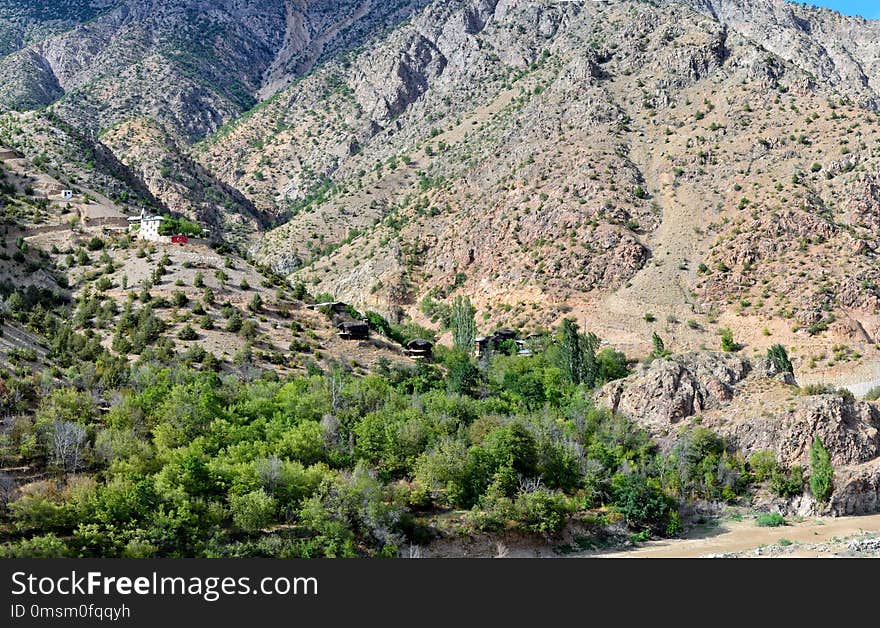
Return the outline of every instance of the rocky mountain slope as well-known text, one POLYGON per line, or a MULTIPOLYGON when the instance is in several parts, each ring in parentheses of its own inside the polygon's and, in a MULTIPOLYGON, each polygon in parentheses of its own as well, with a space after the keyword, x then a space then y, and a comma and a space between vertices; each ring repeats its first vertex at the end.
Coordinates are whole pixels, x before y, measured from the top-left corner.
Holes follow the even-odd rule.
POLYGON ((174 3, 133 0, 71 4, 66 19, 37 34, 34 16, 4 20, 23 33, 0 63, 4 102, 19 107, 48 104, 56 117, 90 135, 132 173, 159 203, 210 223, 275 270, 364 308, 428 324, 459 293, 475 300, 483 326, 547 327, 570 315, 629 353, 645 353, 655 330, 674 348, 718 347, 718 332, 726 327, 752 352, 779 341, 791 347, 802 376, 834 377, 836 367, 876 355, 874 340, 879 332, 876 224, 880 217, 878 97, 880 24, 778 0, 669 0, 654 2, 581 3, 460 0, 453 2, 344 2, 174 3))
POLYGON ((401 347, 378 336, 359 342, 342 341, 328 316, 305 307, 302 292, 295 295, 288 284, 238 256, 232 248, 194 239, 185 245, 146 242, 126 231, 132 202, 161 209, 146 191, 124 177, 128 171, 72 132, 63 133, 48 120, 34 114, 0 117, 0 308, 4 314, 0 318, 0 365, 18 367, 28 363, 43 371, 53 362, 42 362, 50 348, 39 318, 42 298, 68 306, 72 332, 82 332, 118 354, 133 360, 147 348, 136 349, 127 337, 145 326, 141 318, 152 311, 151 324, 162 327, 152 331, 151 350, 177 352, 178 358, 204 364, 205 355, 213 355, 218 368, 270 369, 281 374, 304 368, 307 363, 327 365, 341 359, 364 372, 381 359, 410 363, 401 347), (36 145, 51 148, 34 159, 24 156, 36 145), (13 150, 3 143, 11 137, 27 137, 13 150), (31 296, 38 302, 30 310, 20 301, 31 296), (69 200, 60 195, 63 188, 75 192, 69 200))
POLYGON ((799 349, 798 367, 835 365, 832 348, 844 345, 854 354, 870 353, 878 330, 874 214, 878 211, 877 23, 779 1, 570 3, 436 2, 367 51, 330 61, 247 116, 196 146, 197 161, 285 224, 269 232, 254 253, 273 267, 359 305, 426 321, 439 304, 458 293, 473 297, 487 326, 545 327, 572 313, 602 336, 634 352, 645 351, 655 330, 677 347, 717 346, 717 330, 730 326, 740 341, 757 350, 780 340, 799 349))
POLYGON ((8 55, 0 59, 0 103, 8 108, 25 109, 46 106, 67 123, 106 144, 118 159, 131 168, 160 200, 178 210, 234 232, 244 224, 248 233, 258 230, 264 219, 239 195, 213 180, 212 175, 184 157, 189 145, 239 115, 331 54, 360 45, 367 36, 406 17, 419 3, 411 0, 379 4, 368 0, 342 2, 270 0, 244 3, 232 2, 132 0, 116 1, 68 2, 49 12, 14 3, 0 13, 8 55), (207 186, 217 194, 204 194, 207 186))
POLYGON ((816 508, 834 515, 874 513, 880 503, 880 413, 875 403, 856 401, 844 391, 796 387, 790 374, 778 374, 767 361, 754 362, 726 354, 693 353, 665 358, 642 366, 628 378, 606 385, 598 397, 604 405, 638 421, 660 440, 672 444, 679 429, 700 424, 724 436, 731 447, 747 457, 758 452, 771 451, 779 462, 787 468, 797 465, 810 468, 810 445, 818 437, 827 447, 835 469, 834 490, 826 505, 797 502, 783 507, 811 512, 816 508))
MULTIPOLYGON (((877 511, 880 498, 880 410, 837 386, 843 383, 880 395, 880 25, 778 0, 673 0, 598 2, 491 0, 257 0, 65 0, 50 14, 26 2, 8 2, 0 11, 0 364, 32 387, 34 408, 57 382, 114 390, 130 368, 158 362, 245 379, 324 371, 334 413, 342 371, 399 379, 415 409, 426 390, 485 403, 490 392, 522 399, 529 414, 562 406, 556 378, 578 404, 588 396, 646 429, 663 451, 649 471, 726 480, 702 498, 732 500, 748 487, 749 506, 836 516, 877 511), (460 296, 474 302, 478 335, 511 326, 523 335, 555 328, 567 317, 597 335, 598 359, 587 360, 588 336, 538 334, 525 352, 508 342, 493 348, 512 355, 473 359, 439 346, 433 363, 411 359, 403 348, 411 338, 449 338, 452 301, 460 296), (128 217, 145 210, 189 216, 210 229, 213 242, 146 243, 128 232, 128 217), (369 340, 341 340, 333 317, 305 305, 336 299, 366 312, 375 332, 369 340), (804 490, 812 443, 823 441, 833 467, 833 491, 819 504, 804 490), (711 439, 707 467, 692 474, 686 458, 696 438, 711 439), (778 373, 762 356, 775 343, 786 346, 795 372, 778 373), (587 390, 600 370, 607 386, 587 390)), ((496 421, 494 407, 481 405, 467 421, 496 421)), ((689 501, 697 494, 667 477, 666 489, 689 501)), ((351 411, 354 423, 380 416, 379 406, 351 411)), ((578 470, 589 469, 588 449, 576 443, 578 470)), ((337 441, 336 418, 329 417, 324 445, 337 441)), ((459 453, 468 457, 475 443, 469 427, 459 453)), ((375 431, 410 438, 404 424, 375 431)), ((441 473, 424 486, 445 491, 441 473)), ((417 455, 437 453, 419 437, 417 455)), ((629 459, 622 456, 613 470, 629 472, 629 459)))

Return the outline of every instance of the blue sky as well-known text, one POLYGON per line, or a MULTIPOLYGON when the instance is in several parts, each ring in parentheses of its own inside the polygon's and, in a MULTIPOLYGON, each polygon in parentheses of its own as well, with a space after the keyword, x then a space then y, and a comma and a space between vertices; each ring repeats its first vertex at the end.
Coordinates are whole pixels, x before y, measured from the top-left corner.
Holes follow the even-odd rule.
POLYGON ((850 15, 858 15, 870 19, 880 19, 880 0, 805 0, 800 0, 799 3, 805 3, 834 9, 842 13, 850 15))

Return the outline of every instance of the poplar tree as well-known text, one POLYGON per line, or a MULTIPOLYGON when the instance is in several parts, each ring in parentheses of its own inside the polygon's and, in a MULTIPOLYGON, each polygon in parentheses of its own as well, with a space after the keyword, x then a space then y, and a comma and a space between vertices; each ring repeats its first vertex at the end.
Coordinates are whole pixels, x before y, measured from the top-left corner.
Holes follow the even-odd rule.
POLYGON ((477 332, 476 327, 475 316, 476 310, 467 297, 457 296, 453 302, 451 311, 450 324, 455 348, 468 351, 473 348, 477 332))
POLYGON ((810 448, 810 465, 811 471, 810 484, 813 495, 818 502, 826 502, 831 494, 833 486, 833 468, 830 455, 822 442, 821 438, 817 437, 813 442, 810 448))
POLYGON ((561 367, 566 378, 574 384, 584 384, 592 388, 596 383, 598 368, 596 357, 596 351, 599 345, 599 338, 593 333, 580 333, 578 324, 572 319, 564 319, 561 328, 561 367))

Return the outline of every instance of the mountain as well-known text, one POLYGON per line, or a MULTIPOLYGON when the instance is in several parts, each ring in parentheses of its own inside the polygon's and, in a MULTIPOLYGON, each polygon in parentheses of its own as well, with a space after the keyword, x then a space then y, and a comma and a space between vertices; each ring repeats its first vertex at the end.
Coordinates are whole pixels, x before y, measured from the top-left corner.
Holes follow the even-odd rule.
POLYGON ((60 308, 63 322, 72 324, 67 335, 78 333, 125 358, 148 360, 153 351, 173 360, 175 355, 186 362, 207 365, 203 358, 210 352, 216 359, 214 364, 256 372, 266 368, 281 374, 312 364, 330 363, 343 358, 365 370, 382 358, 391 362, 404 361, 403 350, 378 337, 355 345, 340 338, 328 315, 303 306, 304 291, 295 292, 279 277, 242 258, 219 238, 209 242, 196 239, 181 245, 144 241, 128 233, 128 217, 134 204, 162 211, 160 205, 119 162, 69 129, 64 132, 40 114, 30 113, 0 117, 0 208, 4 217, 0 241, 0 327, 0 363, 20 366, 20 350, 37 352, 31 360, 43 370, 62 362, 56 345, 60 323, 46 324, 53 308, 60 308), (21 156, 36 143, 43 149, 35 160, 21 156), (135 339, 147 323, 154 326, 146 343, 135 339), (62 195, 63 189, 72 192, 68 199, 62 195))
POLYGON ((788 517, 876 513, 880 489, 880 57, 880 24, 778 0, 633 0, 587 2, 499 0, 59 0, 49 3, 6 1, 0 15, 0 556, 409 556, 490 553, 561 554, 691 530, 709 509, 778 526, 788 517))
POLYGON ((654 330, 678 347, 718 346, 718 330, 729 326, 738 340, 757 352, 780 340, 800 350, 799 368, 828 360, 831 348, 845 344, 855 353, 870 353, 880 326, 876 272, 877 136, 880 24, 781 1, 571 3, 435 2, 369 49, 333 59, 195 147, 197 161, 278 219, 252 253, 274 268, 360 306, 428 323, 454 294, 472 296, 489 331, 496 326, 547 327, 572 314, 613 343, 635 352, 648 352, 654 330))
POLYGON ((151 2, 73 2, 50 22, 32 10, 2 16, 15 51, 0 60, 3 102, 14 108, 47 106, 52 115, 106 149, 161 205, 209 223, 277 273, 393 319, 437 325, 455 295, 473 298, 486 331, 502 325, 531 329, 550 327, 569 315, 635 355, 647 352, 655 330, 673 347, 717 346, 724 327, 753 352, 780 341, 797 348, 799 369, 835 368, 841 344, 860 357, 872 354, 879 329, 875 226, 880 217, 880 182, 877 178, 877 112, 880 101, 880 23, 777 0, 681 0, 577 3, 464 0, 445 2, 151 2))
POLYGON ((299 2, 276 0, 243 3, 235 2, 131 0, 57 3, 57 10, 40 10, 29 3, 12 4, 0 13, 0 24, 9 53, 0 60, 0 104, 17 110, 48 106, 61 119, 106 145, 117 158, 133 170, 162 202, 194 217, 231 231, 244 225, 246 234, 257 230, 265 221, 245 199, 218 183, 185 156, 189 145, 253 107, 257 102, 331 54, 359 45, 367 35, 405 17, 419 2, 299 2))

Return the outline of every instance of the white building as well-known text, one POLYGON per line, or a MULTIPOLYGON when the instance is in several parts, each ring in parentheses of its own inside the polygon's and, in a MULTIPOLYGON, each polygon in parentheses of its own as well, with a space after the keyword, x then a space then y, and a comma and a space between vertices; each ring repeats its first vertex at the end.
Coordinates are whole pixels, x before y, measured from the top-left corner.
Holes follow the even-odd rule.
POLYGON ((160 239, 159 231, 159 227, 163 219, 161 216, 147 216, 141 221, 140 236, 143 239, 157 241, 160 239))
POLYGON ((142 209, 141 213, 139 217, 132 217, 128 219, 131 226, 140 223, 139 238, 152 241, 158 241, 162 238, 159 234, 159 228, 163 220, 162 216, 155 215, 151 216, 146 214, 146 210, 142 209))
POLYGON ((73 191, 69 189, 63 189, 61 193, 61 197, 66 200, 71 199, 73 196, 73 191))

